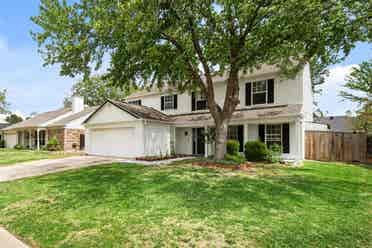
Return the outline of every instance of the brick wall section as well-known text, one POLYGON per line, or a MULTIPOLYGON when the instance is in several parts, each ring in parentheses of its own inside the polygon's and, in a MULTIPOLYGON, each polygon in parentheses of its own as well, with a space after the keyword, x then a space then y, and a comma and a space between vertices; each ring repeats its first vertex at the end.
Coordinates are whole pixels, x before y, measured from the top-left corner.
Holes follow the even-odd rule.
POLYGON ((65 132, 63 128, 59 129, 48 129, 48 140, 54 137, 56 137, 59 142, 59 145, 60 143, 62 149, 64 150, 64 148, 65 132))
POLYGON ((79 150, 80 148, 80 135, 85 133, 84 130, 78 129, 65 129, 64 149, 65 151, 69 151, 74 150, 73 148, 73 144, 76 144, 76 149, 79 150))

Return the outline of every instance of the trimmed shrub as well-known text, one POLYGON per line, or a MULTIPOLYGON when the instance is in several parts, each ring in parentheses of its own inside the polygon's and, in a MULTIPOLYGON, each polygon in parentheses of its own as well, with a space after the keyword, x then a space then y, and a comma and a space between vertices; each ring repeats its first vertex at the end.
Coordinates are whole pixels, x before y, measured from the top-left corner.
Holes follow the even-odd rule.
POLYGON ((268 151, 266 144, 260 141, 250 141, 245 144, 245 156, 248 161, 263 161, 267 159, 268 151))
POLYGON ((246 161, 244 157, 245 156, 243 156, 239 154, 235 155, 227 154, 225 156, 225 160, 234 162, 235 163, 240 165, 241 164, 245 163, 246 161))
POLYGON ((268 155, 267 156, 267 160, 271 162, 272 163, 276 163, 280 162, 280 161, 282 154, 282 147, 277 144, 275 144, 270 146, 268 155))
POLYGON ((14 149, 19 150, 23 150, 24 148, 22 145, 18 144, 14 146, 14 149))
POLYGON ((49 139, 47 145, 47 147, 46 145, 48 151, 57 151, 61 150, 61 147, 57 138, 56 137, 52 137, 54 138, 49 139))
POLYGON ((0 148, 5 148, 6 145, 5 140, 0 140, 0 148))
POLYGON ((240 143, 236 140, 228 140, 226 144, 226 150, 228 155, 239 155, 240 145, 240 143))

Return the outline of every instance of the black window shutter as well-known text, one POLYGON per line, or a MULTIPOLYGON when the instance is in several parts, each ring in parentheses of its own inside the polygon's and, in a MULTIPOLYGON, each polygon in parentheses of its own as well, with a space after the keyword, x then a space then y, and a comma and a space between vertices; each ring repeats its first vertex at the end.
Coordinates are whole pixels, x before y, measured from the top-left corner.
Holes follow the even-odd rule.
POLYGON ((258 129, 259 135, 259 139, 261 142, 265 142, 265 126, 264 124, 260 124, 258 127, 259 131, 258 129))
POLYGON ((290 134, 289 125, 290 124, 286 123, 282 125, 282 132, 283 132, 282 136, 283 152, 284 153, 289 153, 290 151, 290 134))
POLYGON ((274 103, 274 79, 269 79, 268 82, 268 103, 274 103))
POLYGON ((164 96, 161 96, 161 110, 164 110, 164 96))
POLYGON ((192 92, 191 102, 192 104, 192 111, 195 111, 196 110, 195 101, 195 92, 192 92))
POLYGON ((240 145, 240 147, 239 151, 242 152, 243 152, 244 146, 244 127, 243 125, 239 125, 238 128, 238 137, 240 145))
POLYGON ((178 95, 177 94, 173 96, 174 98, 174 109, 177 109, 178 107, 178 95))
POLYGON ((139 105, 142 105, 142 101, 140 99, 139 101, 139 105))
POLYGON ((252 83, 246 83, 245 96, 246 106, 250 106, 252 101, 251 100, 252 83))

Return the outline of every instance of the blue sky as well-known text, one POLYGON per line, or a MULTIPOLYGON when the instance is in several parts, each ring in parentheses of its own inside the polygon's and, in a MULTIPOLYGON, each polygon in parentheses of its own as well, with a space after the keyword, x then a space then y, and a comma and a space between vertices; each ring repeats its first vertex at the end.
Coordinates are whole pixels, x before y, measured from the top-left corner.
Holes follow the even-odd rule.
MULTIPOLYGON (((31 29, 36 30, 35 25, 30 21, 30 17, 38 14, 38 8, 39 0, 15 0, 11 1, 3 1, 0 11, 0 89, 5 88, 8 90, 8 100, 11 104, 11 110, 24 115, 28 115, 32 112, 41 112, 55 109, 61 106, 64 98, 69 92, 74 81, 74 79, 59 76, 59 69, 57 66, 51 67, 42 67, 42 61, 37 51, 37 47, 35 43, 31 38, 30 33, 31 29)), ((332 115, 337 115, 344 114, 346 110, 354 107, 348 102, 342 102, 338 94, 344 81, 344 77, 348 74, 352 66, 371 58, 372 50, 372 44, 358 44, 347 60, 340 64, 331 67, 331 74, 325 86, 323 95, 318 98, 321 109, 332 115)))

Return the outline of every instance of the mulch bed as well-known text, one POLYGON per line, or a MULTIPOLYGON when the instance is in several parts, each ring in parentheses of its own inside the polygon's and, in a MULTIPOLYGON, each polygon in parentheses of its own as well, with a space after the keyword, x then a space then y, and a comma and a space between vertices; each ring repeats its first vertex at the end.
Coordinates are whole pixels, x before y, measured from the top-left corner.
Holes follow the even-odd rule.
POLYGON ((204 167, 208 168, 219 169, 238 170, 246 171, 250 170, 253 166, 252 163, 248 162, 238 165, 229 165, 218 163, 212 162, 208 162, 202 161, 204 162, 195 162, 191 164, 194 166, 204 167))
POLYGON ((179 158, 188 157, 188 155, 169 155, 167 156, 153 156, 137 157, 136 160, 139 161, 145 161, 150 162, 166 160, 179 158))

